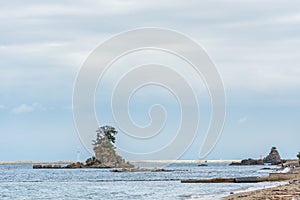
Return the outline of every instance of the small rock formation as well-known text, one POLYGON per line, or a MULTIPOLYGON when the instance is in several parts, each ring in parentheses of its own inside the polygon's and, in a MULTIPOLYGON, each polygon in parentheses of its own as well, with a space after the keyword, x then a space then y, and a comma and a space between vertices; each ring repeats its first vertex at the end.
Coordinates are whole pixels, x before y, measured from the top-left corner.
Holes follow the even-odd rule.
POLYGON ((270 152, 263 160, 264 163, 270 163, 271 165, 275 165, 283 163, 282 162, 282 160, 280 156, 278 151, 277 151, 276 147, 272 147, 272 148, 270 152))
POLYGON ((42 165, 38 164, 39 165, 33 165, 33 169, 68 169, 85 168, 110 168, 110 166, 108 166, 100 162, 94 157, 87 159, 85 163, 80 162, 76 162, 69 164, 65 166, 57 165, 49 165, 51 164, 46 165, 42 165))
POLYGON ((33 165, 33 169, 38 169, 43 168, 43 166, 39 164, 37 165, 33 165))
POLYGON ((55 165, 57 164, 53 165, 49 164, 45 165, 36 164, 38 165, 33 165, 33 169, 57 169, 64 168, 60 165, 55 165))
MULTIPOLYGON (((75 162, 65 166, 57 165, 37 165, 33 165, 33 169, 67 169, 86 168, 115 168, 113 167, 120 168, 133 168, 134 166, 129 163, 124 161, 124 159, 122 160, 120 156, 116 158, 121 159, 117 162, 119 163, 104 163, 100 161, 94 157, 89 158, 84 162, 86 163, 80 162, 75 162)), ((118 156, 117 154, 116 156, 118 156)))
POLYGON ((120 156, 116 154, 115 148, 113 144, 116 140, 115 136, 117 132, 114 127, 108 126, 104 126, 99 128, 98 128, 96 132, 97 134, 96 140, 93 141, 95 156, 86 160, 85 164, 80 162, 74 163, 70 165, 66 166, 66 168, 133 168, 134 166, 128 162, 127 162, 120 156))
POLYGON ((98 162, 103 164, 108 167, 113 168, 130 168, 134 167, 133 165, 128 162, 125 161, 121 156, 117 155, 113 146, 111 143, 103 143, 100 145, 95 147, 94 150, 95 154, 95 158, 97 161, 98 162))
POLYGON ((245 159, 240 162, 233 162, 229 165, 262 165, 267 164, 276 165, 281 164, 285 162, 286 161, 282 160, 276 147, 272 147, 270 153, 263 159, 256 160, 251 158, 245 159))
POLYGON ((182 171, 187 171, 185 170, 172 170, 160 168, 121 168, 117 169, 110 170, 112 171, 110 172, 167 172, 182 171))
POLYGON ((106 166, 114 168, 133 168, 134 166, 128 162, 127 162, 120 156, 116 154, 115 148, 113 144, 115 142, 115 138, 114 136, 117 132, 113 127, 109 126, 102 126, 104 127, 100 127, 97 131, 97 138, 94 142, 94 148, 95 156, 98 161, 106 166))
POLYGON ((245 159, 240 162, 233 162, 229 165, 233 166, 248 165, 264 165, 263 160, 257 160, 249 158, 247 159, 245 159))
POLYGON ((76 162, 68 165, 63 168, 111 168, 111 167, 106 165, 103 163, 102 163, 94 157, 90 158, 88 158, 85 162, 85 163, 80 162, 76 162))
POLYGON ((64 167, 56 165, 34 165, 33 168, 36 169, 41 169, 46 168, 48 169, 53 168, 57 168, 55 169, 61 168, 65 169, 66 168, 70 169, 79 168, 134 168, 134 166, 128 162, 127 162, 120 156, 116 154, 115 148, 113 144, 115 141, 115 135, 117 132, 114 127, 108 126, 104 126, 99 128, 96 132, 97 136, 96 140, 93 141, 95 156, 91 157, 93 158, 88 158, 85 163, 79 162, 75 162, 64 167))

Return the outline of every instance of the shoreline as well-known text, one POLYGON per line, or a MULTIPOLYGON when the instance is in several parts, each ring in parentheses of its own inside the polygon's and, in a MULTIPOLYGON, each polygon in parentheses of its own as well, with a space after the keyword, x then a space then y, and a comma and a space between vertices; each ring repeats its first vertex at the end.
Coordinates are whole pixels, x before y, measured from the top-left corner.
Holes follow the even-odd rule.
POLYGON ((221 193, 223 194, 218 196, 220 196, 219 200, 226 200, 226 198, 236 195, 244 193, 248 193, 253 192, 260 190, 264 190, 277 187, 282 185, 286 185, 290 182, 286 181, 281 181, 277 182, 274 182, 274 185, 262 186, 254 187, 250 187, 245 189, 241 189, 233 191, 230 192, 234 192, 232 194, 228 193, 221 193))
POLYGON ((251 190, 239 191, 234 194, 230 195, 226 195, 222 197, 222 200, 241 200, 262 199, 275 199, 288 200, 296 198, 296 199, 300 199, 300 182, 299 180, 297 181, 283 182, 276 186, 272 186, 264 188, 256 189, 251 190))

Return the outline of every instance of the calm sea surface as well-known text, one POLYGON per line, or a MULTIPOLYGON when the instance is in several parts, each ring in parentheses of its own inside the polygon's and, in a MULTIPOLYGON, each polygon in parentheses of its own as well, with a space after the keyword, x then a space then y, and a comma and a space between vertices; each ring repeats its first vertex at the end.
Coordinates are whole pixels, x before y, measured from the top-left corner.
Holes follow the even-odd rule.
POLYGON ((32 169, 32 165, 0 165, 0 200, 17 199, 47 199, 51 200, 64 199, 151 199, 217 199, 232 192, 275 185, 279 183, 245 183, 241 184, 233 183, 211 183, 207 184, 193 183, 195 184, 180 183, 180 179, 203 179, 221 177, 267 176, 269 171, 260 170, 263 166, 228 166, 228 163, 209 163, 207 167, 198 167, 196 163, 185 163, 183 164, 173 164, 164 168, 171 169, 178 169, 184 171, 166 172, 130 172, 120 173, 110 172, 109 169, 32 169))

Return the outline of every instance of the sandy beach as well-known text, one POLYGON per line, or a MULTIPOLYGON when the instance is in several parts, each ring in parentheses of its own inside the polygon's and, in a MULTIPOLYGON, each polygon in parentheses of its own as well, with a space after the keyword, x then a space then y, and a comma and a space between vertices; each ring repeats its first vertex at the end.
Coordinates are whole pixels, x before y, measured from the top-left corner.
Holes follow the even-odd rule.
POLYGON ((224 198, 224 200, 251 200, 255 199, 276 200, 300 200, 300 181, 295 181, 288 184, 287 184, 275 187, 264 189, 247 192, 245 192, 234 194, 224 198))

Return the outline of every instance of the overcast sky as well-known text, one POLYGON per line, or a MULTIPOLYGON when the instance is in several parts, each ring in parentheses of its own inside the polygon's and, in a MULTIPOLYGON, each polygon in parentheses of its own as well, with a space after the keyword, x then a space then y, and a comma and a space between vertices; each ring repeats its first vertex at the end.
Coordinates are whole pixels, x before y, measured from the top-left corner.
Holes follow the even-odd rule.
MULTIPOLYGON (((296 153, 300 150, 299 142, 300 138, 300 30, 300 2, 296 1, 246 1, 231 0, 227 1, 155 1, 122 0, 98 1, 34 1, 28 0, 22 1, 0 1, 0 149, 0 160, 76 160, 76 153, 79 149, 83 160, 89 155, 81 143, 74 128, 72 112, 72 92, 77 73, 87 57, 99 44, 121 32, 143 27, 160 27, 178 31, 190 37, 202 46, 216 65, 224 82, 227 99, 227 115, 222 135, 216 147, 206 159, 225 159, 251 157, 258 158, 260 154, 266 155, 272 146, 276 146, 284 157, 295 158, 296 153)), ((197 159, 202 140, 199 137, 182 158, 197 159)), ((99 122, 113 124, 108 113, 104 113, 108 118, 99 122)), ((136 119, 142 113, 136 112, 136 119)))

